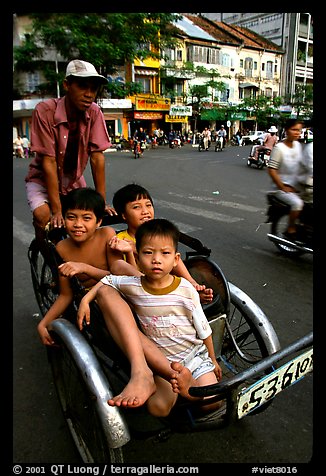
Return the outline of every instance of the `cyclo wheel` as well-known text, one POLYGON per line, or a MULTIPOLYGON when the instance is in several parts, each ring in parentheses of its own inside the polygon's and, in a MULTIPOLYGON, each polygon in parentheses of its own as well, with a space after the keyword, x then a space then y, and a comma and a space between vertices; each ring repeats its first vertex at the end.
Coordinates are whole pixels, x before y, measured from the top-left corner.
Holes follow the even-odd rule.
POLYGON ((35 296, 42 316, 44 316, 56 299, 59 293, 58 282, 58 272, 56 263, 45 259, 39 248, 37 241, 34 239, 31 243, 28 252, 28 257, 30 262, 32 282, 35 296))
POLYGON ((254 322, 246 311, 245 306, 238 302, 235 298, 234 294, 230 291, 230 310, 227 319, 237 346, 244 355, 240 356, 233 342, 229 333, 226 328, 223 340, 221 358, 227 370, 224 374, 227 376, 235 375, 250 367, 254 364, 270 354, 266 344, 254 322))
POLYGON ((87 387, 71 353, 66 345, 54 331, 53 335, 56 342, 56 346, 48 347, 48 357, 51 365, 55 386, 65 419, 68 425, 69 429, 81 458, 84 463, 123 463, 123 453, 122 448, 113 448, 109 447, 104 434, 103 428, 95 407, 96 398, 87 387))

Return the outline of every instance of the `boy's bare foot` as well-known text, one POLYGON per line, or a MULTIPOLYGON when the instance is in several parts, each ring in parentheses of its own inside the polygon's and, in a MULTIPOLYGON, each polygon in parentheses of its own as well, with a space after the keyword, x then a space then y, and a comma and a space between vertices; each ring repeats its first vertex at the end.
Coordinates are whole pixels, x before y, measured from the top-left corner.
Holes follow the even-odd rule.
POLYGON ((195 385, 195 381, 192 376, 192 374, 189 369, 185 367, 181 364, 177 362, 172 362, 171 367, 175 372, 172 373, 170 381, 174 392, 177 393, 183 397, 187 398, 191 398, 188 392, 189 388, 195 385))
POLYGON ((155 391, 156 387, 152 376, 141 374, 135 376, 131 377, 129 382, 120 394, 107 401, 110 406, 137 407, 142 406, 155 391))

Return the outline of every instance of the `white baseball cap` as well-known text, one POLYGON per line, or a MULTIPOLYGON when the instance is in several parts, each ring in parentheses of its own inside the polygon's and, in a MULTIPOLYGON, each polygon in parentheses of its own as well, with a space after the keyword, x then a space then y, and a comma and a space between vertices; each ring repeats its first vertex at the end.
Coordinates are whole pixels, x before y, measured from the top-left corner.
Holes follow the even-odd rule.
POLYGON ((107 80, 103 75, 98 74, 95 68, 91 63, 81 60, 76 59, 69 62, 66 69, 66 77, 72 76, 76 77, 85 78, 98 78, 101 83, 106 84, 107 80))

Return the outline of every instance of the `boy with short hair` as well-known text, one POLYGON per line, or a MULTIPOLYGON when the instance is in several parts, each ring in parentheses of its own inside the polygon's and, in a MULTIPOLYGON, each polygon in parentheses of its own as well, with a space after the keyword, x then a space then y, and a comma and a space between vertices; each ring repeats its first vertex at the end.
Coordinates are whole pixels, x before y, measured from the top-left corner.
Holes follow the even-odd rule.
MULTIPOLYGON (((154 375, 156 389, 147 400, 148 411, 153 415, 163 417, 168 415, 177 401, 178 394, 190 400, 199 400, 189 395, 188 390, 190 386, 203 386, 217 383, 221 378, 222 372, 214 353, 211 328, 201 306, 198 293, 187 279, 172 274, 181 258, 177 250, 179 235, 177 227, 166 219, 151 219, 138 226, 136 233, 136 245, 139 264, 143 276, 125 276, 107 275, 83 297, 78 312, 78 326, 82 328, 84 320, 89 324, 90 316, 89 303, 98 296, 102 288, 106 285, 117 289, 132 307, 137 315, 143 332, 160 350, 170 364, 170 377, 154 375)), ((109 405, 137 406, 126 395, 121 398, 108 400, 109 405)))
MULTIPOLYGON (((115 269, 126 274, 135 274, 134 268, 120 259, 120 254, 114 252, 109 245, 110 240, 115 236, 115 231, 111 226, 100 227, 105 211, 105 202, 103 196, 92 188, 87 187, 73 190, 66 195, 63 204, 63 212, 65 228, 69 237, 58 242, 56 246, 56 250, 64 262, 58 267, 60 292, 56 300, 38 325, 38 330, 42 343, 51 346, 54 342, 48 331, 48 327, 52 321, 64 313, 73 300, 73 293, 69 278, 76 275, 85 289, 90 288, 106 275, 115 262, 119 262, 115 269)), ((132 249, 126 242, 122 243, 126 246, 120 249, 133 257, 132 249)))
MULTIPOLYGON (((120 232, 111 240, 110 245, 113 249, 120 245, 120 240, 125 240, 132 246, 135 253, 135 238, 138 227, 143 223, 154 218, 154 205, 153 200, 149 192, 143 187, 135 183, 131 183, 121 188, 115 192, 112 201, 114 208, 120 217, 124 220, 127 225, 127 229, 120 232)), ((176 275, 187 279, 195 288, 200 294, 200 298, 204 304, 210 303, 213 298, 213 290, 202 285, 196 282, 189 272, 182 260, 180 258, 174 271, 176 275)), ((132 265, 132 259, 129 254, 128 261, 132 265)), ((113 274, 119 274, 114 269, 113 274)), ((137 267, 136 260, 133 265, 137 267)))

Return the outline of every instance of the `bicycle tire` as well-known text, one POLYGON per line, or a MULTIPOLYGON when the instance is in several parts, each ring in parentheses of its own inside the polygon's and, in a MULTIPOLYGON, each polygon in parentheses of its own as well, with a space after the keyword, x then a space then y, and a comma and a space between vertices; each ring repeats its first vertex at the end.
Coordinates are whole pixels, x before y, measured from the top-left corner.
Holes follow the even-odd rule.
POLYGON ((28 251, 28 256, 30 263, 32 281, 35 297, 42 315, 44 316, 56 299, 59 293, 58 280, 58 272, 55 263, 50 264, 44 257, 39 248, 37 241, 33 239, 28 251))
POLYGON ((108 445, 102 425, 95 406, 96 398, 90 391, 85 383, 81 372, 78 368, 72 355, 68 348, 61 338, 53 331, 53 335, 57 345, 48 347, 48 356, 51 366, 55 385, 57 393, 65 419, 79 454, 84 463, 124 463, 123 451, 121 447, 116 448, 112 448, 108 445))
MULTIPOLYGON (((283 238, 283 231, 287 230, 288 224, 288 214, 283 214, 282 216, 278 215, 278 216, 274 218, 271 224, 271 234, 281 237, 279 238, 283 238)), ((278 250, 288 256, 293 257, 298 257, 304 254, 304 251, 276 241, 272 243, 274 243, 278 250)))

